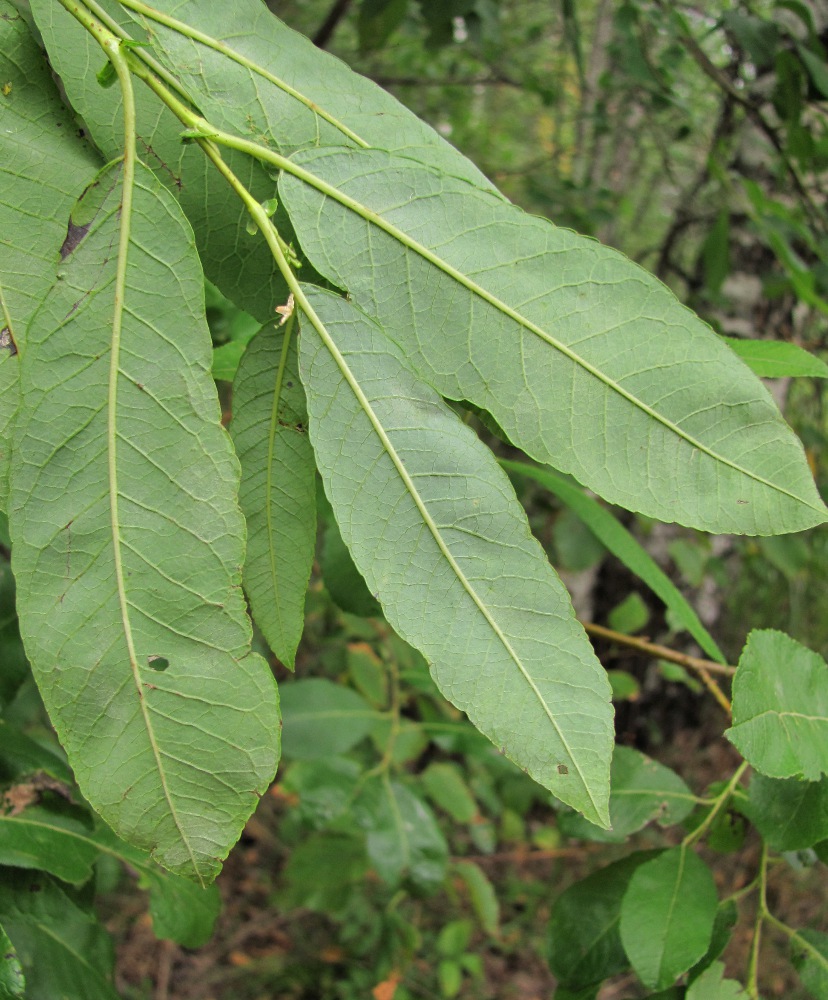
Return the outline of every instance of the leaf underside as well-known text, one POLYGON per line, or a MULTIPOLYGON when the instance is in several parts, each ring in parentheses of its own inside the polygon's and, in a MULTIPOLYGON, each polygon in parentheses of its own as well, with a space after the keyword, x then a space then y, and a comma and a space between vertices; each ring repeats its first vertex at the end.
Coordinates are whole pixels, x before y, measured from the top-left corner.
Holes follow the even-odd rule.
POLYGON ((614 504, 711 531, 768 534, 798 530, 823 522, 825 513, 800 444, 761 383, 704 324, 688 310, 657 279, 615 251, 527 214, 479 189, 414 161, 377 150, 321 150, 296 153, 291 160, 300 177, 284 171, 278 187, 311 263, 394 336, 412 367, 445 397, 469 401, 491 413, 512 442, 537 459, 568 472, 614 504))
POLYGON ((100 167, 90 147, 76 136, 76 126, 61 102, 41 54, 22 17, 6 0, 0 0, 0 79, 5 90, 0 98, 4 136, 0 146, 0 352, 0 509, 6 510, 12 424, 18 403, 19 353, 23 349, 26 327, 33 312, 53 282, 61 248, 66 236, 72 205, 100 167))
POLYGON ((210 376, 210 339, 203 316, 203 279, 189 230, 172 196, 139 164, 126 266, 124 306, 114 305, 124 180, 118 163, 102 173, 75 210, 89 230, 64 262, 56 284, 32 322, 20 374, 25 405, 18 420, 10 511, 14 565, 25 644, 45 702, 85 796, 120 836, 151 851, 166 868, 209 882, 273 774, 278 758, 278 703, 272 675, 264 660, 249 653, 251 633, 240 585, 244 524, 235 500, 238 472, 210 376))
POLYGON ((244 569, 244 584, 256 622, 276 655, 283 663, 292 667, 303 628, 305 596, 312 566, 316 540, 316 472, 312 448, 308 439, 306 407, 297 367, 296 338, 292 338, 286 358, 282 358, 284 333, 271 325, 263 329, 249 345, 241 361, 233 386, 233 418, 230 429, 242 469, 240 503, 247 522, 248 543, 244 569))
POLYGON ((304 322, 300 345, 300 371, 308 396, 311 437, 327 494, 356 564, 396 631, 426 656, 438 686, 499 748, 554 794, 600 824, 607 824, 608 766, 613 736, 609 684, 574 614, 567 593, 549 565, 506 478, 489 451, 438 396, 409 372, 395 347, 367 317, 344 300, 305 285, 314 315, 304 322), (321 328, 334 347, 326 346, 313 327, 321 328))

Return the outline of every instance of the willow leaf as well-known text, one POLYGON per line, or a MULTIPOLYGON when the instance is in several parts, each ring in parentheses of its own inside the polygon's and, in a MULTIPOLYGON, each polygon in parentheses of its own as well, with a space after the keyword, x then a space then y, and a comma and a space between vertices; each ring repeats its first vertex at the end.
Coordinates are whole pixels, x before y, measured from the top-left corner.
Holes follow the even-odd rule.
POLYGON ((230 5, 219 5, 201 0, 155 0, 151 6, 136 0, 121 0, 122 6, 134 12, 158 57, 180 80, 213 125, 256 139, 286 154, 302 148, 323 146, 378 147, 421 159, 487 189, 495 191, 478 169, 434 130, 376 84, 349 69, 343 62, 316 47, 309 39, 287 27, 258 0, 238 0, 230 5))
POLYGON ((72 219, 86 234, 67 256, 54 287, 32 321, 20 369, 24 406, 17 423, 10 509, 14 564, 25 644, 45 702, 85 796, 122 838, 151 851, 163 866, 206 882, 213 876, 275 770, 278 754, 278 712, 274 680, 264 660, 249 653, 251 634, 240 584, 244 525, 235 497, 239 476, 210 375, 210 340, 203 314, 203 280, 190 231, 173 197, 139 164, 133 189, 127 172, 116 164, 102 173, 77 206, 72 219))
POLYGON ((233 416, 231 431, 242 469, 240 504, 247 520, 249 540, 243 575, 245 588, 257 623, 276 656, 291 668, 303 629, 305 596, 314 555, 316 536, 316 477, 313 453, 307 434, 306 404, 298 374, 295 336, 286 343, 282 331, 275 331, 272 325, 263 329, 251 342, 241 360, 233 388, 233 416))
POLYGON ((66 238, 71 207, 100 167, 91 148, 77 136, 74 122, 63 106, 39 50, 19 12, 5 0, 0 0, 0 112, 3 124, 3 140, 0 144, 0 339, 0 509, 6 510, 11 428, 18 401, 18 353, 22 348, 29 318, 54 281, 61 246, 66 238))
POLYGON ((446 397, 468 401, 489 411, 513 442, 537 459, 569 473, 614 504, 711 531, 768 534, 802 529, 824 521, 827 511, 817 494, 803 450, 761 383, 710 330, 651 275, 613 250, 529 215, 464 182, 409 160, 376 150, 300 151, 285 166, 279 190, 314 267, 343 288, 395 338, 416 371, 446 397))
MULTIPOLYGON (((221 288, 226 295, 264 323, 273 317, 275 306, 287 298, 287 290, 264 243, 246 232, 248 216, 226 183, 207 162, 199 149, 181 142, 182 124, 143 86, 136 90, 138 147, 143 160, 178 199, 194 230, 202 263, 208 278, 221 288)), ((106 161, 119 157, 123 148, 123 115, 119 87, 102 88, 89 68, 103 66, 105 58, 97 41, 61 5, 50 0, 31 0, 31 7, 51 60, 71 101, 106 161)), ((265 169, 253 159, 228 151, 227 160, 246 187, 262 200, 273 196, 273 183, 265 169)), ((123 34, 129 32, 143 42, 139 27, 113 0, 104 0, 102 6, 120 26, 123 34)), ((289 223, 279 217, 280 228, 287 233, 289 223)))
POLYGON ((506 477, 490 452, 433 391, 413 376, 392 343, 370 319, 343 299, 307 286, 308 317, 300 343, 300 371, 307 391, 311 438, 327 494, 356 565, 380 601, 386 617, 403 638, 423 652, 440 689, 485 735, 545 787, 597 823, 606 824, 612 714, 608 681, 574 615, 568 595, 547 562, 506 477))

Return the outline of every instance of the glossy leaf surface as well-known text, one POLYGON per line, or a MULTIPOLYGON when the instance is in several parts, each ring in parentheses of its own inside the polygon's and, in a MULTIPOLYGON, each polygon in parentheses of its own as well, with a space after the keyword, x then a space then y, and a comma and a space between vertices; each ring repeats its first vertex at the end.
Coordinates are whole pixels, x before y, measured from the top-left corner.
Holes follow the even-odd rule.
POLYGON ((278 712, 275 685, 266 662, 249 653, 251 633, 240 585, 244 525, 235 498, 239 476, 210 376, 210 342, 203 315, 203 279, 188 228, 174 200, 147 171, 139 167, 131 216, 120 210, 125 190, 120 166, 105 171, 74 212, 86 235, 64 261, 59 279, 31 326, 20 377, 26 404, 18 422, 10 521, 24 641, 46 704, 86 798, 121 836, 151 851, 164 866, 206 882, 212 878, 274 772, 278 757, 278 712), (124 257, 118 254, 122 220, 130 229, 124 257), (124 274, 124 305, 115 298, 119 266, 124 274))
POLYGON ((766 389, 715 335, 651 275, 615 251, 523 212, 472 185, 401 157, 374 150, 298 152, 279 180, 281 195, 312 264, 392 333, 413 367, 445 397, 469 401, 490 412, 513 442, 538 460, 564 470, 612 502, 658 517, 713 531, 775 534, 821 523, 826 515, 800 444, 785 423, 766 389))
POLYGON ((597 823, 606 823, 608 769, 612 732, 608 682, 572 612, 568 595, 553 573, 506 478, 489 451, 428 386, 416 381, 393 345, 365 315, 341 298, 305 287, 313 315, 304 323, 300 346, 300 371, 307 390, 311 435, 325 489, 354 560, 396 631, 425 655, 441 692, 500 748, 542 784, 597 823))
POLYGON ((811 782, 828 773, 828 665, 822 657, 781 632, 766 630, 752 632, 742 653, 733 686, 733 726, 725 733, 749 763, 762 774, 775 778, 802 777, 811 782))
POLYGON ((792 779, 778 780, 755 773, 750 782, 746 811, 749 818, 772 849, 780 851, 794 851, 808 848, 828 838, 828 778, 813 782, 792 779))

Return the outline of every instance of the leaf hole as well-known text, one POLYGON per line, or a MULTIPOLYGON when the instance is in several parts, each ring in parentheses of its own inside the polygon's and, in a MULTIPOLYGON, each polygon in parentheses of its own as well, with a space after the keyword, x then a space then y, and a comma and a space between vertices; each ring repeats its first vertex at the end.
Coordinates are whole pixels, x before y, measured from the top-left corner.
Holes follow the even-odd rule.
POLYGON ((166 670, 169 666, 169 660, 165 657, 157 655, 149 655, 147 659, 148 666, 155 671, 162 672, 166 670))

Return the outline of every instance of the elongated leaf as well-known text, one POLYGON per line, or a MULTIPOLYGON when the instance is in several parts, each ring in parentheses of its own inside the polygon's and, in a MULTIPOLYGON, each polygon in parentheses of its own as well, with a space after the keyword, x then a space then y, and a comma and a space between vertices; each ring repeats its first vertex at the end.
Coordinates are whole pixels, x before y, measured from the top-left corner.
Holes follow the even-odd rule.
POLYGON ((31 325, 20 376, 26 407, 18 421, 10 521, 24 641, 46 704, 86 798, 122 837, 149 850, 165 867, 209 882, 274 772, 278 757, 278 701, 268 664, 249 653, 251 633, 240 585, 244 525, 234 497, 239 476, 209 373, 210 341, 202 311, 203 280, 189 231, 172 196, 139 164, 131 214, 121 207, 125 188, 118 164, 104 172, 73 214, 87 234, 65 261, 57 283, 31 325), (119 266, 124 273, 124 300, 115 299, 119 266), (128 237, 124 256, 117 253, 122 225, 128 237))
POLYGON ((248 346, 234 382, 231 432, 242 469, 240 504, 247 520, 248 543, 243 580, 255 619, 276 656, 292 669, 304 622, 304 603, 316 544, 316 477, 314 456, 308 437, 304 394, 298 375, 295 336, 284 352, 284 335, 270 327, 265 327, 248 346))
POLYGON ((780 631, 753 631, 742 654, 733 684, 733 726, 725 733, 750 764, 761 773, 773 778, 803 777, 809 781, 817 781, 822 774, 828 774, 828 665, 823 658, 780 631))
POLYGON ((723 338, 730 348, 760 377, 807 377, 828 378, 828 366, 824 361, 795 344, 775 341, 749 340, 734 338, 723 338))
POLYGON ((111 940, 94 916, 82 909, 65 894, 55 881, 45 875, 6 869, 0 879, 0 910, 3 914, 3 925, 16 950, 26 977, 26 1000, 119 1000, 111 981, 113 958, 111 940))
POLYGON ((286 756, 295 759, 311 759, 346 752, 368 734, 379 713, 355 691, 321 678, 314 678, 285 685, 282 693, 283 733, 283 747, 286 756))
POLYGON ((505 476, 488 450, 428 386, 418 382, 402 361, 397 349, 362 312, 328 292, 306 288, 312 312, 300 340, 300 370, 308 395, 311 436, 325 488, 355 562, 397 633, 425 654, 439 688, 491 740, 545 787, 598 823, 607 823, 607 791, 612 732, 609 684, 573 614, 567 593, 554 575, 505 476))
POLYGON ((495 890, 488 877, 480 866, 470 861, 458 861, 452 867, 452 872, 462 880, 468 891, 471 904, 483 929, 490 935, 495 936, 499 933, 500 913, 499 901, 495 890))
POLYGON ((652 989, 665 989, 704 955, 709 945, 717 909, 717 893, 711 872, 692 850, 683 845, 665 852, 638 867, 632 876, 621 906, 620 933, 624 948, 642 982, 652 989))
POLYGON ((12 420, 17 407, 18 352, 23 349, 26 327, 35 308, 53 283, 73 204, 100 167, 90 146, 78 137, 76 126, 61 102, 47 66, 20 13, 5 0, 0 0, 0 114, 3 124, 3 139, 0 145, 0 325, 0 509, 6 510, 12 420))
MULTIPOLYGON (((288 292, 263 241, 246 232, 248 215, 223 178, 207 162, 201 150, 181 142, 182 124, 144 86, 136 91, 139 154, 162 182, 177 196, 193 228, 206 275, 236 303, 263 322, 273 319, 275 306, 285 301, 288 292)), ((52 63, 60 77, 73 107, 77 110, 106 161, 118 158, 123 150, 123 116, 119 87, 101 88, 89 67, 103 67, 105 58, 98 42, 61 5, 48 0, 32 0, 31 7, 52 63)), ((234 155, 230 150, 226 158, 239 178, 262 201, 272 196, 274 185, 266 170, 248 157, 234 155)), ((143 42, 139 27, 114 0, 103 0, 103 8, 126 30, 143 42)), ((280 219, 280 229, 287 234, 286 220, 280 219)))
POLYGON ((652 854, 637 852, 596 872, 571 886, 560 895, 553 905, 548 931, 547 957, 553 974, 568 988, 575 990, 597 983, 627 968, 629 963, 621 943, 619 927, 622 900, 635 870, 643 863, 651 858, 652 854))
POLYGON ((827 512, 815 489, 802 447, 785 423, 765 388, 716 336, 653 277, 615 251, 534 218, 472 186, 407 159, 372 150, 297 152, 279 180, 282 197, 311 262, 393 335, 411 365, 445 397, 470 401, 491 413, 511 440, 538 460, 568 472, 612 502, 659 517, 714 531, 768 534, 801 529, 824 521, 827 512))
POLYGON ((611 831, 604 831, 578 816, 571 816, 566 826, 566 835, 610 842, 622 842, 653 820, 665 827, 681 822, 694 808, 695 798, 687 785, 675 772, 631 748, 617 745, 614 751, 611 772, 610 807, 611 831))
POLYGON ((0 815, 0 865, 43 870, 66 882, 81 884, 92 876, 92 867, 99 853, 87 830, 77 819, 63 816, 38 807, 31 807, 16 815, 0 815))
POLYGON ((242 135, 253 135, 286 154, 305 147, 332 146, 375 146, 419 158, 492 191, 492 186, 469 160, 454 149, 434 130, 385 91, 283 24, 259 0, 238 0, 229 6, 218 6, 198 0, 156 0, 145 17, 140 15, 141 6, 125 0, 124 6, 134 10, 159 58, 179 78, 211 123, 242 135))
POLYGON ((724 655, 691 606, 669 578, 645 549, 611 512, 587 494, 578 486, 552 470, 520 462, 501 460, 501 465, 509 474, 530 478, 551 491, 578 516, 600 542, 654 592, 673 613, 709 656, 722 663, 726 662, 724 655))
POLYGON ((751 779, 748 800, 745 810, 749 818, 772 849, 780 851, 794 851, 809 848, 828 837, 828 778, 813 782, 801 781, 795 779, 779 780, 756 774, 751 779))
POLYGON ((366 844, 368 856, 378 875, 389 885, 397 886, 404 877, 424 891, 435 891, 445 878, 448 859, 448 847, 433 814, 426 804, 406 787, 398 782, 389 780, 387 773, 382 777, 366 782, 353 806, 354 818, 367 833, 366 844))

